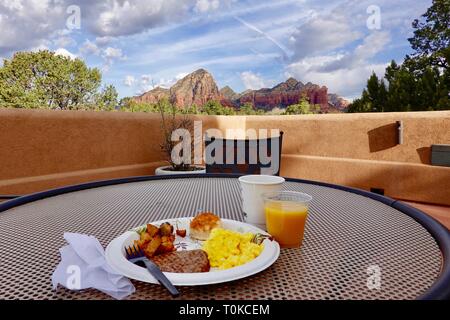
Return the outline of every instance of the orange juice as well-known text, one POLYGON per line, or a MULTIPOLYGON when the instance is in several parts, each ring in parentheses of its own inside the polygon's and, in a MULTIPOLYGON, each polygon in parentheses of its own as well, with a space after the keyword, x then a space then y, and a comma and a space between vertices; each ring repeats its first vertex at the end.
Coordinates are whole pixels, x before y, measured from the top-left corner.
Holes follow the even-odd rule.
POLYGON ((281 247, 292 248, 301 246, 308 211, 308 207, 305 204, 286 201, 267 201, 265 205, 266 224, 268 233, 272 235, 279 243, 281 247))

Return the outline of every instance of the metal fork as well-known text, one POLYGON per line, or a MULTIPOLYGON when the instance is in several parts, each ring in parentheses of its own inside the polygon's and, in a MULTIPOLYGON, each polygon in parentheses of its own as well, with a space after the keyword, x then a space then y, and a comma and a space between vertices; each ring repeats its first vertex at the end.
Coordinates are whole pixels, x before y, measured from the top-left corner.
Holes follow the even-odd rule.
POLYGON ((141 262, 142 261, 145 265, 147 269, 170 293, 174 298, 180 294, 176 288, 164 274, 159 268, 159 267, 146 257, 144 253, 141 248, 140 248, 135 245, 131 245, 133 246, 125 247, 126 255, 128 260, 133 263, 141 262))
POLYGON ((251 242, 252 242, 259 245, 262 244, 265 239, 270 239, 268 240, 273 241, 273 237, 271 235, 267 235, 259 233, 255 234, 254 234, 251 240, 251 242))

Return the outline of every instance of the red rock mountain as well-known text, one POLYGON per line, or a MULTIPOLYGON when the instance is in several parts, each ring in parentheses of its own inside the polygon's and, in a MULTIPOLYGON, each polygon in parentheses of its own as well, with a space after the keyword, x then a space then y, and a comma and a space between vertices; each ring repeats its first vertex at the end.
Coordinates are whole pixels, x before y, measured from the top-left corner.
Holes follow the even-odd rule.
POLYGON ((307 97, 310 103, 315 104, 319 104, 325 108, 328 106, 327 89, 326 87, 322 87, 309 83, 305 85, 293 78, 289 78, 286 82, 281 83, 272 88, 265 88, 248 92, 242 94, 238 101, 239 105, 246 103, 250 103, 258 108, 266 110, 270 110, 276 107, 286 107, 290 105, 298 103, 303 93, 307 97))
POLYGON ((159 87, 157 87, 137 97, 132 98, 137 102, 140 102, 154 104, 158 102, 160 100, 164 98, 169 98, 170 94, 170 90, 168 89, 163 88, 159 87))
POLYGON ((181 79, 169 89, 158 87, 132 99, 138 102, 154 103, 163 98, 167 98, 172 103, 181 108, 189 106, 193 104, 200 106, 211 100, 219 101, 224 105, 231 107, 237 108, 246 103, 250 103, 258 109, 271 110, 276 107, 280 108, 284 108, 290 105, 298 103, 301 97, 305 95, 310 103, 320 105, 321 113, 338 112, 342 112, 347 106, 349 102, 335 94, 328 94, 328 90, 326 86, 320 86, 309 82, 305 84, 293 78, 290 78, 272 88, 264 88, 257 90, 247 90, 239 94, 233 91, 230 87, 226 86, 219 91, 217 86, 211 74, 202 68, 181 79))
POLYGON ((135 101, 140 102, 154 103, 163 98, 167 98, 172 103, 180 107, 187 107, 193 105, 201 106, 210 100, 220 100, 220 95, 219 90, 211 74, 202 68, 193 72, 178 81, 169 89, 158 87, 147 92, 139 96, 134 98, 135 101))

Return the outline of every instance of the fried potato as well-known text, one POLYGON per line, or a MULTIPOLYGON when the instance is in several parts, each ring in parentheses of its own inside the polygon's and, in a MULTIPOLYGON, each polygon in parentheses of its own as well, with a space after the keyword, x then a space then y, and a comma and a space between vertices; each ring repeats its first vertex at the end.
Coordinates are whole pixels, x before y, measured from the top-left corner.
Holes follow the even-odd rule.
POLYGON ((151 237, 155 236, 159 231, 159 228, 151 224, 147 224, 147 229, 146 231, 150 236, 151 237))
POLYGON ((139 240, 135 240, 134 244, 144 251, 144 254, 149 258, 153 257, 154 255, 171 252, 176 250, 174 243, 176 237, 174 233, 174 227, 169 223, 165 221, 159 228, 151 224, 147 224, 145 231, 140 233, 139 240))
POLYGON ((145 232, 144 232, 140 234, 140 241, 145 244, 151 241, 152 237, 149 233, 145 232))
POLYGON ((159 254, 171 252, 176 250, 176 248, 174 246, 174 241, 172 236, 162 236, 161 239, 161 243, 158 249, 157 250, 156 254, 159 254))
POLYGON ((173 230, 174 230, 173 226, 169 223, 167 222, 163 222, 165 223, 161 224, 159 228, 161 236, 168 236, 172 234, 173 234, 173 230))
POLYGON ((145 247, 144 250, 145 255, 149 258, 153 257, 158 249, 162 242, 161 235, 160 237, 157 233, 145 247))

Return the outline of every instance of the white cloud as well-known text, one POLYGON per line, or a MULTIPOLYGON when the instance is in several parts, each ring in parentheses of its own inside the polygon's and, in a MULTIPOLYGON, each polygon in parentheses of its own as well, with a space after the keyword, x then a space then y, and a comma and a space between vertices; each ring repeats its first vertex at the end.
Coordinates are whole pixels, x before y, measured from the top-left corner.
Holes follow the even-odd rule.
POLYGON ((140 81, 134 81, 133 85, 138 85, 137 92, 135 93, 139 95, 155 88, 158 87, 169 89, 171 87, 179 80, 190 73, 184 72, 180 72, 174 77, 168 78, 160 77, 159 80, 155 81, 153 76, 146 74, 141 75, 140 81))
POLYGON ((361 33, 352 29, 350 23, 351 19, 341 12, 335 12, 325 16, 318 16, 314 17, 304 24, 297 28, 290 38, 290 42, 293 47, 294 53, 294 59, 299 59, 318 53, 343 47, 349 43, 358 39, 361 37, 361 33))
POLYGON ((245 88, 254 90, 266 87, 266 84, 264 80, 258 75, 250 71, 245 71, 247 72, 242 72, 240 75, 241 80, 243 83, 245 88))
POLYGON ((124 80, 124 82, 125 86, 129 87, 133 86, 136 81, 135 77, 131 75, 127 75, 124 80))
POLYGON ((314 83, 327 86, 329 93, 336 93, 345 97, 352 97, 359 96, 367 80, 374 71, 380 78, 384 77, 385 68, 389 63, 377 63, 373 64, 369 63, 365 63, 347 68, 337 69, 332 71, 322 72, 321 67, 339 59, 343 56, 341 55, 337 55, 335 56, 326 56, 304 59, 299 62, 291 64, 286 68, 286 78, 291 76, 301 81, 310 81, 314 83))
POLYGON ((370 58, 374 56, 379 52, 383 50, 386 44, 390 42, 390 35, 388 31, 376 31, 370 33, 364 40, 362 44, 358 46, 355 50, 355 58, 359 60, 370 58))
POLYGON ((149 75, 142 75, 141 78, 141 83, 146 85, 150 83, 151 79, 151 76, 149 75))
POLYGON ((83 44, 81 48, 80 47, 80 52, 83 54, 88 55, 90 54, 99 55, 101 51, 97 44, 87 39, 83 44))
POLYGON ((30 51, 35 52, 46 50, 50 50, 48 46, 47 45, 42 43, 37 46, 33 47, 29 49, 30 51))
POLYGON ((77 56, 66 49, 64 48, 57 48, 59 49, 55 50, 55 54, 58 55, 66 57, 73 60, 77 58, 77 56))
POLYGON ((76 41, 72 38, 67 36, 61 36, 53 41, 54 44, 58 47, 65 47, 72 46, 76 45, 76 41))
POLYGON ((103 72, 108 72, 113 64, 115 60, 126 60, 127 58, 123 53, 122 49, 108 46, 107 48, 103 49, 98 46, 96 42, 90 41, 88 38, 83 44, 83 45, 80 49, 80 53, 85 56, 89 55, 93 55, 100 56, 104 60, 104 64, 101 68, 103 72))
POLYGON ((106 36, 102 36, 104 37, 96 37, 95 42, 97 45, 102 46, 106 45, 113 41, 114 37, 106 36))
POLYGON ((124 58, 124 56, 121 49, 119 48, 107 47, 104 51, 104 57, 107 59, 119 59, 124 58))
POLYGON ((366 14, 367 2, 347 1, 335 7, 328 13, 317 15, 296 29, 290 41, 294 53, 291 59, 291 63, 286 66, 286 76, 292 76, 304 82, 308 81, 327 86, 330 92, 339 94, 348 98, 359 96, 372 72, 376 73, 379 77, 383 77, 387 63, 373 62, 373 58, 385 49, 391 40, 390 30, 385 28, 371 31, 366 28, 366 14))
POLYGON ((113 0, 94 2, 85 5, 84 9, 90 29, 96 34, 100 36, 117 36, 133 34, 171 22, 179 21, 182 17, 187 17, 189 10, 194 4, 194 0, 187 0, 182 3, 178 0, 137 0, 131 1, 113 0))
POLYGON ((14 51, 37 47, 46 43, 51 36, 57 33, 57 30, 63 28, 65 16, 62 5, 53 5, 53 2, 47 1, 25 0, 0 0, 0 53, 8 54, 14 51))
POLYGON ((390 37, 389 32, 385 31, 380 31, 371 33, 364 39, 362 44, 358 45, 353 52, 349 52, 345 54, 339 56, 338 58, 331 61, 327 64, 320 66, 319 70, 322 72, 329 72, 345 68, 347 69, 367 64, 369 59, 374 57, 377 53, 381 52, 390 41, 390 37))
POLYGON ((154 85, 154 82, 152 77, 150 76, 152 75, 143 74, 145 75, 141 75, 141 79, 140 79, 138 88, 136 93, 139 95, 144 93, 155 88, 158 85, 154 85))
POLYGON ((180 73, 179 73, 174 77, 168 79, 164 78, 160 78, 158 82, 153 84, 152 85, 153 88, 157 87, 168 88, 172 87, 177 81, 183 78, 190 73, 182 72, 180 73))
POLYGON ((126 56, 125 56, 120 48, 107 47, 107 48, 103 50, 102 57, 103 58, 105 62, 103 66, 102 67, 102 71, 107 73, 110 69, 115 60, 126 60, 126 56))
POLYGON ((210 11, 213 11, 218 9, 220 5, 220 2, 217 0, 197 0, 194 10, 198 12, 203 13, 210 11))
MULTIPOLYGON (((189 18, 189 14, 196 4, 196 0, 187 0, 182 3, 178 0, 141 0, 127 1, 119 0, 97 1, 75 0, 40 1, 36 0, 0 0, 0 52, 9 54, 15 51, 22 50, 41 45, 43 41, 70 34, 71 30, 66 29, 66 21, 68 17, 66 10, 69 5, 77 5, 81 7, 83 29, 97 36, 97 45, 102 46, 110 42, 112 37, 139 33, 146 30, 189 18)), ((68 45, 67 39, 57 39, 57 47, 64 47, 68 45)), ((214 7, 216 0, 210 5, 214 7)))

